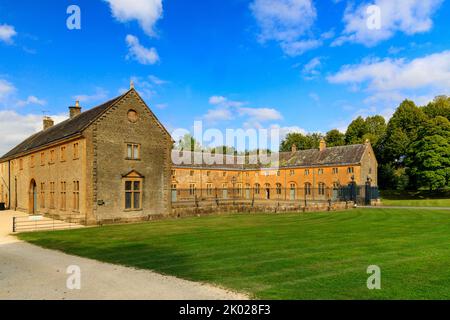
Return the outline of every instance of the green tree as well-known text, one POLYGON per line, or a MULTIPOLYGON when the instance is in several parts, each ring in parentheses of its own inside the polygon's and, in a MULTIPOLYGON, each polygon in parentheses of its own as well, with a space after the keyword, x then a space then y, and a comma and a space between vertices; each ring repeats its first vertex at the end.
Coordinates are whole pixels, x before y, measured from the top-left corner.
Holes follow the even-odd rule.
POLYGON ((326 133, 325 140, 327 144, 328 147, 341 146, 345 145, 345 134, 341 133, 339 130, 335 129, 331 130, 326 133))
POLYGON ((417 140, 419 129, 427 122, 428 118, 421 108, 417 107, 411 100, 404 100, 394 113, 387 126, 386 132, 378 148, 379 152, 378 156, 382 163, 391 163, 401 167, 411 143, 417 140))
POLYGON ((200 151, 202 150, 201 146, 195 139, 192 135, 188 134, 186 134, 176 143, 175 148, 176 149, 184 151, 200 151))
POLYGON ((416 186, 426 186, 431 190, 435 190, 449 185, 450 179, 450 140, 439 135, 433 135, 431 136, 426 136, 419 140, 411 144, 409 151, 409 157, 407 157, 406 163, 408 167, 408 174, 414 179, 416 186))
POLYGON ((286 137, 281 143, 280 148, 280 152, 289 152, 292 150, 292 146, 295 144, 298 150, 305 150, 310 149, 319 148, 320 140, 324 137, 319 133, 315 133, 304 135, 300 133, 289 133, 286 137))
POLYGON ((376 115, 371 117, 367 117, 365 120, 365 127, 366 131, 362 138, 363 138, 363 140, 369 139, 372 144, 372 145, 376 146, 381 139, 382 139, 386 132, 387 126, 385 119, 381 116, 380 115, 376 115))
POLYGON ((358 144, 364 142, 363 140, 363 136, 368 132, 367 129, 365 120, 360 116, 359 117, 352 121, 348 127, 346 132, 345 135, 345 140, 346 144, 350 145, 353 144, 358 144))
POLYGON ((410 177, 414 187, 427 187, 432 190, 448 186, 450 182, 450 122, 446 117, 438 116, 430 120, 418 129, 418 139, 410 144, 405 162, 407 166, 407 171, 410 177))
POLYGON ((436 118, 434 117, 440 116, 444 117, 450 120, 450 97, 443 95, 444 96, 439 96, 435 98, 432 102, 430 102, 427 106, 423 107, 423 110, 426 115, 431 118, 436 118))

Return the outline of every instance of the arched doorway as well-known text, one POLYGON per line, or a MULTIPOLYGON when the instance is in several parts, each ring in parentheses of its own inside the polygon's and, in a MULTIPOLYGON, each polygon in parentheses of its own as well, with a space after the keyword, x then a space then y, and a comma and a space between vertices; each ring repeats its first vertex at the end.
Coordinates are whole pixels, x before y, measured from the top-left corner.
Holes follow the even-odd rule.
POLYGON ((37 212, 37 187, 36 183, 34 179, 32 179, 30 183, 29 196, 29 210, 28 210, 30 214, 36 214, 37 212))

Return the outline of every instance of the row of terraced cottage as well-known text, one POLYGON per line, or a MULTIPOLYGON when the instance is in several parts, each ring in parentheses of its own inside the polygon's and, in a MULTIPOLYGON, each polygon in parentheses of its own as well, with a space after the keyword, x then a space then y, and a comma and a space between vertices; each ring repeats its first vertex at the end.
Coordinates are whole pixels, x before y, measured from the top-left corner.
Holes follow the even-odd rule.
POLYGON ((56 125, 47 116, 43 121, 43 130, 31 136, 0 158, 0 203, 4 203, 6 208, 37 214, 65 217, 78 217, 91 224, 107 221, 119 221, 141 219, 172 215, 177 204, 191 200, 200 201, 208 199, 224 199, 294 201, 303 197, 311 199, 329 199, 334 186, 352 183, 362 186, 369 181, 373 186, 377 186, 377 162, 369 142, 359 145, 327 148, 323 140, 319 149, 279 153, 279 167, 247 165, 249 159, 241 161, 237 156, 221 165, 192 164, 186 163, 174 165, 172 161, 173 140, 165 128, 135 90, 131 88, 128 92, 103 104, 83 112, 78 104, 69 108, 70 118, 56 125))

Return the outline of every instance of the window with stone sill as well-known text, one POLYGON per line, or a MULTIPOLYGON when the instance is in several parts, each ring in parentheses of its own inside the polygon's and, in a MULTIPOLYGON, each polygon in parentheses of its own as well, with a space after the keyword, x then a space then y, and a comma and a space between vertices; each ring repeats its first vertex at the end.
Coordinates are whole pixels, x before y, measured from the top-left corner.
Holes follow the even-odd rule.
POLYGON ((196 185, 194 184, 190 184, 189 187, 189 194, 190 196, 194 196, 196 193, 196 185))
POLYGON ((55 162, 55 150, 53 149, 54 150, 50 150, 50 156, 49 163, 52 164, 55 162))
POLYGON ((128 210, 140 210, 142 207, 142 180, 137 178, 138 179, 134 178, 135 179, 125 179, 124 183, 125 189, 125 209, 128 210))
POLYGON ((66 147, 64 146, 63 145, 60 149, 60 161, 62 162, 66 161, 66 147))
POLYGON ((140 160, 140 144, 131 143, 127 143, 127 159, 130 160, 140 160))
POLYGON ((311 183, 305 183, 304 187, 305 189, 305 195, 311 195, 311 187, 312 187, 311 183))
POLYGON ((319 195, 325 195, 325 184, 323 183, 319 183, 318 187, 318 191, 319 195))
POLYGON ((66 202, 66 182, 62 181, 64 182, 61 182, 60 197, 60 210, 65 211, 67 209, 66 202))
POLYGON ((80 188, 79 181, 73 181, 73 210, 77 212, 79 211, 80 207, 80 188))
POLYGON ((73 146, 73 159, 75 160, 79 159, 79 143, 74 143, 73 146))

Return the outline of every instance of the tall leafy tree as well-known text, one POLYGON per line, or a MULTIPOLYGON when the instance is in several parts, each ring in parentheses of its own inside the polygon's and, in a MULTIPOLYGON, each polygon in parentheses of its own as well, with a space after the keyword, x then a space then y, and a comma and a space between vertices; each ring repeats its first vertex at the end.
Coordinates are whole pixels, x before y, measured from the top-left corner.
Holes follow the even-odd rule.
POLYGON ((439 96, 434 99, 434 100, 424 107, 423 108, 424 113, 429 117, 432 118, 436 118, 434 117, 440 116, 444 117, 450 120, 450 97, 443 95, 445 96, 439 96))
POLYGON ((388 123, 385 136, 380 143, 379 152, 380 159, 385 163, 393 163, 399 166, 401 166, 411 143, 417 140, 419 128, 420 128, 427 122, 428 118, 421 108, 417 107, 411 100, 405 100, 399 106, 388 123))
POLYGON ((351 144, 358 144, 363 142, 363 136, 367 133, 367 129, 365 120, 360 116, 351 122, 347 129, 345 136, 345 140, 346 144, 350 145, 351 144))
POLYGON ((327 146, 332 147, 337 146, 341 146, 345 145, 345 134, 341 133, 339 130, 335 129, 331 130, 326 133, 325 140, 327 144, 327 146))
POLYGON ((378 115, 374 115, 376 116, 367 117, 365 120, 365 127, 366 131, 364 135, 363 136, 363 140, 369 139, 371 141, 372 145, 376 146, 381 139, 382 139, 386 132, 387 126, 386 121, 383 116, 378 115))
POLYGON ((418 139, 410 144, 405 162, 407 166, 407 171, 410 176, 413 187, 427 187, 431 190, 442 188, 450 185, 450 121, 443 117, 439 116, 425 123, 419 130, 418 139))

